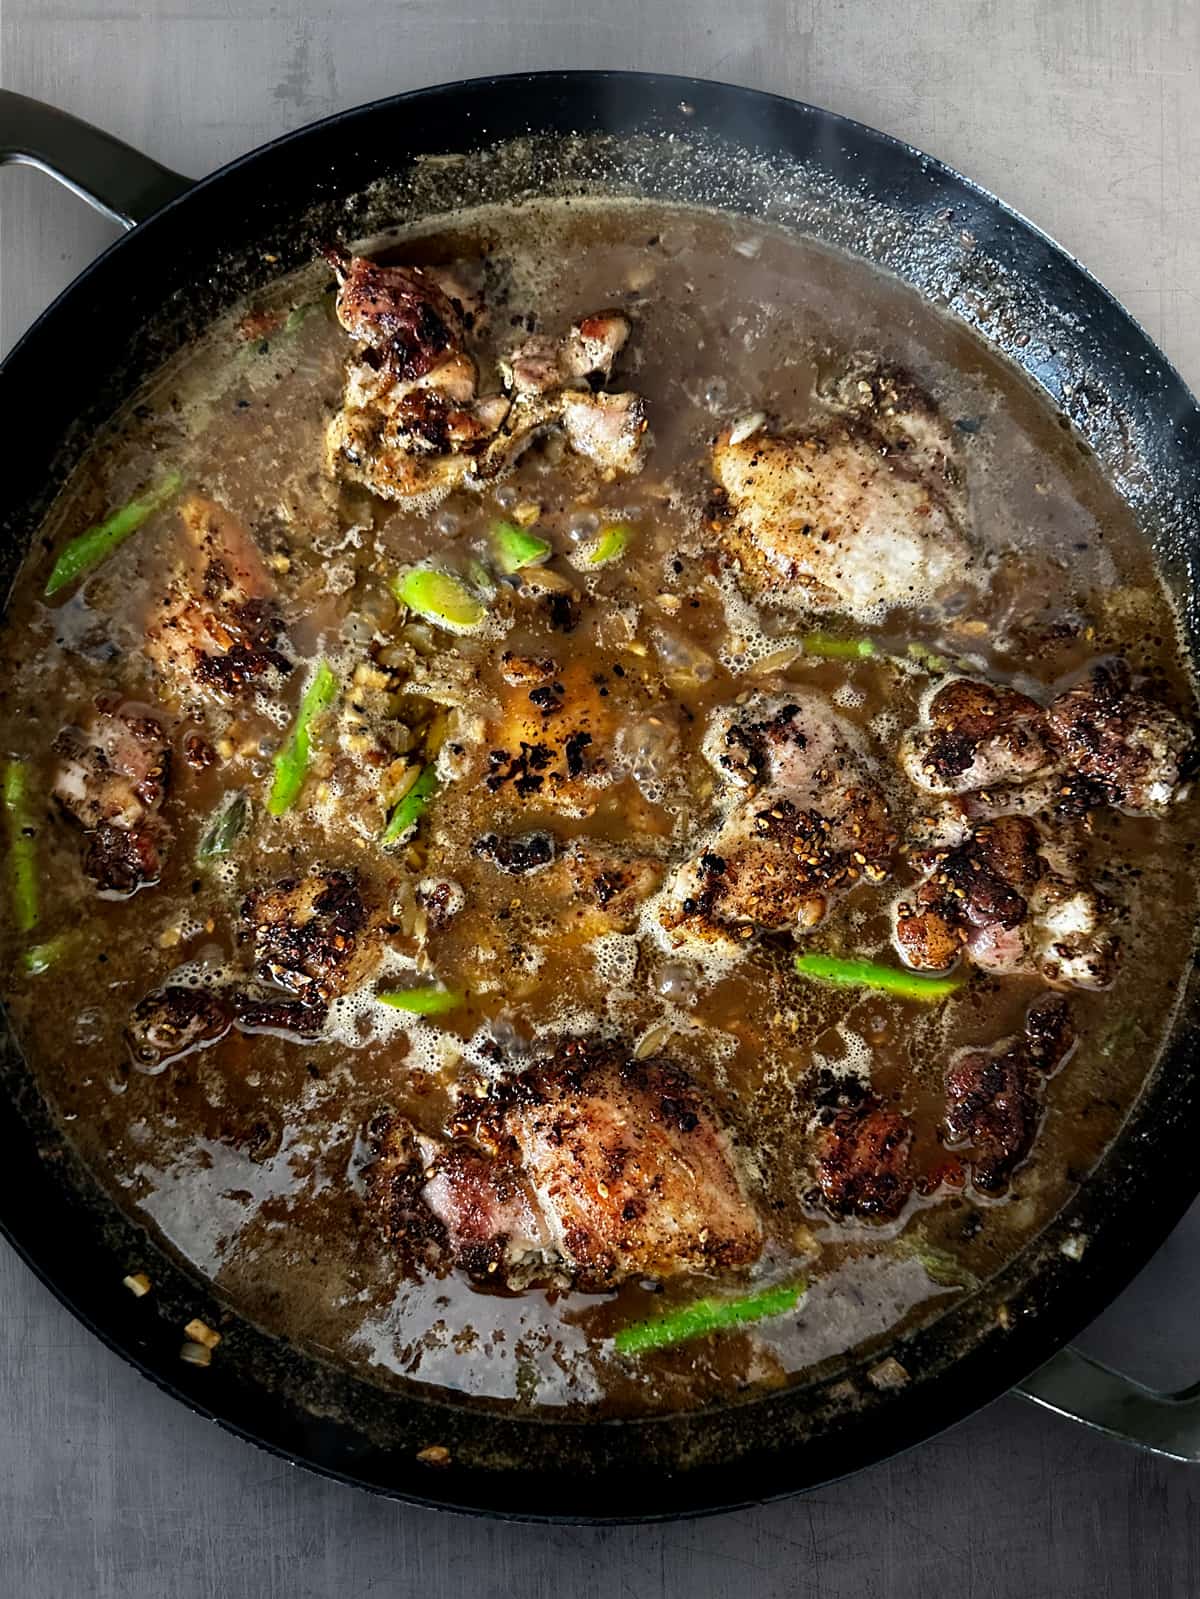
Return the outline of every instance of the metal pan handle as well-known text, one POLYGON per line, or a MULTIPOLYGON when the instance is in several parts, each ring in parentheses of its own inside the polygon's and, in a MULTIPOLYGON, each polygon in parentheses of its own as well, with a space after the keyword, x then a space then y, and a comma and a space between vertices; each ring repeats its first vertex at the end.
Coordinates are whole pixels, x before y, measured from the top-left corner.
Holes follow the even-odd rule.
POLYGON ((1081 1423, 1114 1438, 1176 1461, 1200 1464, 1200 1382, 1175 1393, 1158 1393, 1096 1362, 1070 1346, 1061 1351, 1014 1390, 1023 1397, 1056 1414, 1081 1423))
POLYGON ((0 164, 27 163, 47 172, 121 226, 129 230, 193 186, 191 180, 163 166, 114 137, 69 114, 9 90, 0 90, 0 164))

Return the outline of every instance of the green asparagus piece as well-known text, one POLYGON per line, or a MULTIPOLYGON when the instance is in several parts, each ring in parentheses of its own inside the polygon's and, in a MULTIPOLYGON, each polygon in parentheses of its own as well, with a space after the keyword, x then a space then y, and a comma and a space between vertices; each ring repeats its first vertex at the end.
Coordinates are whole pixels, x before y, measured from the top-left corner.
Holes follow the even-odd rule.
POLYGON ((595 567, 608 564, 618 559, 623 555, 633 536, 633 530, 629 525, 617 523, 603 526, 594 539, 582 546, 574 563, 578 566, 595 567))
POLYGON ((459 1007, 464 1001, 464 994, 462 990, 444 988, 432 985, 413 989, 378 992, 375 997, 378 1001, 392 1008, 426 1016, 441 1015, 459 1007))
POLYGON ((58 934, 43 942, 28 947, 21 958, 24 969, 28 975, 40 975, 52 967, 70 948, 76 940, 78 929, 71 929, 58 934))
POLYGON ((430 620, 459 630, 477 627, 486 614, 486 608, 477 595, 459 578, 434 568, 419 567, 411 569, 393 582, 393 591, 402 604, 430 620))
POLYGON ((26 764, 22 760, 9 760, 5 768, 3 790, 4 808, 9 847, 12 903, 15 926, 22 933, 28 933, 36 926, 39 916, 39 894, 35 845, 35 825, 29 808, 26 764))
POLYGON ((303 695, 289 739, 274 761, 274 777, 267 808, 272 816, 280 816, 289 810, 300 794, 307 774, 311 751, 311 728, 313 723, 334 701, 338 692, 338 681, 328 663, 322 660, 303 695))
POLYGON ((541 564, 552 554, 552 546, 549 541, 512 523, 497 520, 491 525, 490 542, 493 558, 499 571, 506 575, 511 575, 525 567, 541 564))
POLYGON ((436 769, 433 763, 425 766, 416 780, 394 807, 382 837, 382 843, 389 844, 400 839, 418 822, 437 787, 436 769))
POLYGON ((44 590, 45 597, 50 597, 101 563, 151 516, 177 493, 182 482, 178 473, 171 473, 157 485, 70 541, 59 554, 44 590))
POLYGON ((813 634, 803 637, 803 647, 805 655, 830 659, 846 659, 869 658, 877 653, 876 646, 872 640, 866 638, 856 639, 841 639, 822 634, 813 634))
POLYGON ((736 1299, 705 1298, 656 1318, 626 1326, 614 1334, 614 1346, 620 1355, 635 1355, 783 1314, 795 1307, 808 1288, 804 1281, 764 1289, 736 1299))
POLYGON ((251 811, 248 795, 239 790, 229 794, 214 813, 201 836, 196 849, 197 864, 203 864, 212 859, 229 854, 248 823, 251 811))
POLYGON ((834 985, 882 991, 923 1003, 936 1002, 949 996, 962 987, 966 980, 965 974, 959 973, 944 977, 931 977, 871 961, 812 953, 794 957, 795 970, 801 975, 834 985))

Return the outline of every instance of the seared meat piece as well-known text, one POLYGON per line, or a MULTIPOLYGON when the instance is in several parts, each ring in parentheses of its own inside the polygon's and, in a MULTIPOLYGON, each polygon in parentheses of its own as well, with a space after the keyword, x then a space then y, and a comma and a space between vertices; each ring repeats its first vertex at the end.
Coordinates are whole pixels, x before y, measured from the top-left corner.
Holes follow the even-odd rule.
POLYGON ((914 785, 936 794, 955 794, 1033 779, 1055 770, 1062 762, 1044 711, 1036 702, 1012 689, 958 677, 939 688, 925 710, 928 726, 908 733, 901 747, 901 763, 914 785))
POLYGON ((494 1278, 511 1288, 523 1287, 555 1270, 560 1259, 550 1231, 528 1181, 517 1164, 502 1156, 487 1155, 463 1142, 455 1142, 440 1151, 425 1145, 429 1158, 425 1172, 424 1203, 443 1228, 454 1263, 478 1279, 494 1278))
POLYGON ((988 1193, 1003 1189, 1012 1171, 1030 1153, 1041 1116, 1042 1080, 1064 1062, 1074 1043, 1074 1031, 1069 1009, 1060 995, 1048 995, 1037 1001, 1028 1012, 1022 1037, 1003 1040, 989 1049, 969 1048, 956 1052, 946 1071, 946 1129, 953 1142, 971 1147, 974 1183, 988 1193))
POLYGON ((292 663, 281 647, 283 624, 275 606, 272 583, 261 555, 245 528, 221 505, 194 493, 181 500, 179 511, 185 535, 184 561, 151 605, 146 630, 146 655, 181 700, 199 693, 228 699, 272 685, 292 671, 292 663))
POLYGON ((567 1280, 584 1289, 606 1289, 631 1276, 664 1276, 748 1265, 762 1248, 762 1228, 737 1176, 728 1139, 688 1073, 666 1060, 631 1061, 617 1045, 574 1039, 561 1044, 555 1054, 470 1106, 462 1137, 439 1149, 426 1140, 424 1203, 443 1226, 451 1260, 476 1274, 517 1287, 534 1280, 567 1280))
POLYGON ((85 830, 83 868, 106 897, 123 898, 159 880, 168 831, 159 814, 168 782, 170 752, 162 725, 155 717, 137 706, 100 700, 84 725, 64 728, 53 745, 62 762, 55 776, 53 793, 85 830))
POLYGON ((561 423, 568 443, 574 452, 589 459, 608 475, 633 474, 641 469, 646 449, 648 425, 644 401, 640 395, 628 392, 615 394, 565 391, 561 398, 561 423))
POLYGON ((1049 981, 1099 989, 1112 982, 1119 956, 1119 943, 1110 925, 1111 907, 1098 891, 1076 881, 1071 859, 1049 842, 1035 821, 1025 816, 1007 816, 978 824, 955 848, 932 851, 923 859, 930 875, 896 907, 896 942, 907 963, 919 969, 946 970, 964 952, 982 969, 999 974, 1039 973, 1049 981))
POLYGON ((759 1256, 762 1227, 745 1195, 733 1162, 729 1141, 695 1083, 683 1069, 665 1060, 630 1061, 620 1048, 570 1039, 546 1062, 521 1078, 503 1118, 503 1129, 513 1138, 560 1252, 577 1282, 605 1286, 631 1275, 658 1276, 747 1265, 759 1256))
POLYGON ((492 475, 512 462, 540 431, 559 425, 571 449, 612 474, 640 471, 645 451, 647 428, 644 400, 637 394, 599 392, 611 373, 613 361, 629 337, 630 323, 620 312, 607 311, 583 318, 558 340, 539 333, 500 361, 501 374, 513 397, 512 408, 499 431, 480 456, 480 475, 492 475))
POLYGON ((381 959, 381 918, 364 894, 355 871, 317 868, 302 879, 287 879, 269 888, 255 890, 244 900, 242 915, 247 927, 239 936, 252 941, 255 976, 301 999, 305 1005, 317 1009, 363 982, 381 959))
POLYGON ((820 923, 832 902, 861 878, 877 883, 886 879, 895 842, 887 808, 870 763, 849 725, 815 694, 797 694, 757 700, 714 716, 704 746, 707 758, 731 789, 745 791, 745 797, 734 802, 699 854, 678 869, 669 883, 660 920, 675 948, 691 938, 704 942, 750 939, 756 929, 800 933, 820 923))
POLYGON ((883 432, 872 414, 837 420, 803 433, 770 433, 752 418, 725 430, 716 442, 711 463, 732 515, 721 534, 724 546, 740 566, 743 584, 751 594, 784 606, 829 606, 869 621, 891 606, 928 602, 970 583, 975 577, 975 555, 962 527, 960 497, 949 489, 949 462, 931 459, 929 450, 902 451, 896 443, 902 407, 898 398, 883 432))
POLYGON ((517 398, 532 395, 543 395, 582 381, 598 388, 609 379, 615 359, 630 337, 631 325, 625 314, 615 310, 596 313, 583 318, 558 339, 542 334, 534 335, 501 360, 501 369, 506 388, 517 398))
POLYGON ((908 1164, 913 1134, 909 1119, 867 1096, 860 1104, 838 1110, 819 1136, 817 1162, 819 1186, 828 1206, 836 1215, 895 1217, 903 1208, 914 1185, 908 1164))
POLYGON ((435 1264, 441 1257, 447 1241, 446 1229, 423 1199, 422 1192, 428 1180, 429 1141, 422 1140, 406 1119, 387 1107, 377 1112, 365 1126, 362 1142, 368 1157, 361 1172, 367 1203, 386 1240, 410 1263, 435 1264))
POLYGON ((870 426, 891 451, 901 455, 907 470, 932 483, 957 513, 962 510, 964 495, 955 434, 925 392, 907 373, 894 368, 882 367, 868 357, 851 362, 820 393, 830 408, 870 426))
POLYGON ((403 499, 448 493, 472 470, 471 453, 495 432, 510 410, 506 397, 477 398, 478 367, 466 346, 466 317, 462 300, 430 270, 399 265, 385 266, 360 257, 348 259, 333 257, 340 285, 337 300, 338 319, 359 348, 348 364, 343 406, 330 424, 326 448, 338 472, 386 498, 403 499))
POLYGON ((218 1042, 228 1034, 233 1022, 233 1007, 230 994, 223 990, 169 983, 149 994, 136 1005, 125 1030, 125 1040, 134 1064, 142 1072, 154 1076, 175 1060, 218 1042))
POLYGON ((271 993, 258 986, 210 988, 170 981, 146 995, 135 1007, 123 1034, 134 1065, 140 1070, 152 1076, 182 1057, 221 1041, 232 1029, 249 1034, 266 1033, 298 1040, 317 1038, 323 1029, 327 1008, 271 993))
POLYGON ((1073 769, 1098 785, 1110 803, 1132 813, 1164 816, 1175 797, 1194 742, 1192 732, 1169 708, 1134 689, 1129 664, 1121 657, 1097 661, 1081 681, 1053 701, 1047 715, 1073 769))
POLYGON ((555 856, 555 841, 549 833, 538 831, 515 836, 499 836, 493 833, 483 835, 474 841, 471 852, 478 857, 490 861, 502 871, 512 875, 520 875, 539 870, 550 864, 555 856))
POLYGON ((595 393, 610 374, 613 359, 628 337, 630 323, 617 311, 585 316, 559 340, 537 335, 499 363, 506 392, 480 397, 478 364, 466 345, 473 316, 446 275, 418 267, 383 266, 365 259, 331 256, 339 279, 338 318, 358 347, 348 366, 343 405, 329 426, 326 443, 331 468, 387 499, 437 499, 461 484, 476 486, 507 468, 541 430, 560 425, 572 449, 617 472, 639 468, 645 431, 644 409, 639 396, 595 393))

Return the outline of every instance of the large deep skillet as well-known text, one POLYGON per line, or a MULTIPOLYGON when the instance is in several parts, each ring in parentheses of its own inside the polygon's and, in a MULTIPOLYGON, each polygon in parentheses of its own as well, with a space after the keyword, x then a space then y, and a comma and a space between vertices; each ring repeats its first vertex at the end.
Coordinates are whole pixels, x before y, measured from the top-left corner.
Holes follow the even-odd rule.
MULTIPOLYGON (((311 256, 317 240, 356 237, 467 203, 575 193, 651 195, 760 216, 843 247, 887 268, 969 323, 1026 370, 1080 430, 1137 508, 1186 620, 1193 649, 1200 648, 1200 409, 1164 356, 1094 279, 1035 228, 950 169, 877 132, 808 106, 735 87, 678 78, 582 72, 479 80, 387 99, 294 133, 193 184, 80 122, 8 92, 0 96, 0 157, 42 165, 131 230, 59 297, 0 368, 6 447, 0 486, 0 562, 6 591, 53 492, 101 422, 150 369, 238 296, 311 256)), ((1194 965, 1172 1037, 1125 1129, 1072 1204, 998 1279, 892 1349, 911 1377, 906 1387, 879 1390, 861 1368, 812 1384, 693 1415, 612 1424, 521 1420, 478 1406, 378 1388, 242 1322, 119 1210, 73 1157, 7 1034, 0 1055, 0 1228, 74 1314, 161 1386, 221 1424, 299 1463, 398 1497, 501 1514, 594 1520, 667 1517, 801 1491, 927 1438, 1014 1385, 1043 1404, 1181 1459, 1200 1460, 1200 1385, 1180 1396, 1154 1395, 1062 1348, 1144 1264, 1197 1192, 1200 1083, 1194 1070, 1200 991, 1194 965), (225 1330, 209 1369, 180 1361, 181 1326, 196 1313, 225 1330), (121 1286, 130 1270, 147 1270, 155 1291, 137 1300, 121 1286), (417 1459, 429 1444, 448 1448, 452 1463, 438 1467, 417 1459)))

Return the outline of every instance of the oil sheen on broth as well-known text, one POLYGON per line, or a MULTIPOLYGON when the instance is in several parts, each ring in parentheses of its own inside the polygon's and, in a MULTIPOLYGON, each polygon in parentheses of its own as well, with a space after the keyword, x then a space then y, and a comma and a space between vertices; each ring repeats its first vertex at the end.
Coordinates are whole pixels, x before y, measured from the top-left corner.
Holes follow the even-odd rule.
POLYGON ((1166 1027, 1189 952, 1196 897, 1195 816, 1181 780, 1193 700, 1171 612, 1131 514, 1083 447, 1014 371, 896 282, 819 246, 693 211, 580 203, 468 215, 438 232, 393 241, 381 258, 441 270, 479 376, 456 400, 480 438, 446 442, 446 346, 410 297, 388 323, 374 279, 362 292, 357 344, 339 323, 332 275, 322 262, 222 322, 136 396, 67 484, 15 590, 3 639, 3 755, 24 774, 41 890, 36 928, 5 933, 7 1004, 46 1094, 98 1176, 244 1315, 385 1382, 411 1381, 524 1405, 668 1410, 816 1372, 956 1303, 1032 1238, 1084 1179, 1122 1122, 1166 1027), (512 402, 521 374, 497 357, 613 307, 632 324, 624 348, 569 372, 565 344, 531 350, 555 375, 531 381, 529 437, 499 442, 483 394, 512 402), (791 1311, 662 1349, 622 1355, 613 1335, 685 1304, 805 1282, 791 1311), (174 472, 180 488, 100 564, 46 599, 47 576, 66 543, 174 472), (812 980, 792 960, 812 951, 967 979, 940 1001, 812 980), (373 493, 373 407, 425 392, 398 465, 442 487, 412 499, 373 493), (273 767, 320 659, 334 682, 294 804, 272 815, 273 767), (458 623, 399 602, 395 582, 424 563, 455 577, 458 623), (623 462, 583 447, 614 393, 640 396, 623 462), (430 767, 437 786, 396 843, 382 838, 408 783, 430 767), (364 429, 329 438, 353 355, 364 429), (414 988, 462 994, 426 1016, 378 1000, 414 988), (551 546, 512 572, 496 523, 551 546), (917 516, 918 562, 904 577, 892 520, 917 516), (494 465, 466 483, 456 449, 494 465))

